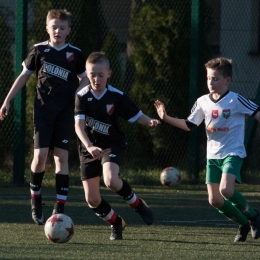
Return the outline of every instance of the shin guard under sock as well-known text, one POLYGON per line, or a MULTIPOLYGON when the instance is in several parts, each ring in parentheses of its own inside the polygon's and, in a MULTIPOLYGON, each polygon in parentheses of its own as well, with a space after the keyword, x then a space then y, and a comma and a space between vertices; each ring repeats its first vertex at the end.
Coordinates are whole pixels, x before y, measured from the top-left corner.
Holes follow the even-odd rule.
POLYGON ((64 213, 64 206, 67 200, 68 191, 69 187, 69 177, 68 175, 56 174, 56 202, 54 206, 54 208, 56 213, 64 213))
POLYGON ((116 223, 121 221, 121 219, 117 214, 111 207, 109 203, 103 199, 102 199, 100 204, 95 208, 91 208, 95 213, 96 215, 111 225, 118 224, 116 223))
POLYGON ((117 194, 123 197, 123 198, 130 207, 135 208, 139 205, 139 199, 138 197, 131 188, 129 184, 125 181, 123 180, 122 179, 123 183, 121 190, 118 191, 117 194))
POLYGON ((248 219, 251 218, 255 217, 257 214, 257 212, 250 206, 245 198, 239 191, 235 190, 231 198, 229 198, 229 201, 231 201, 233 205, 245 215, 248 219))
POLYGON ((42 182, 44 175, 44 171, 40 173, 35 173, 31 171, 30 178, 30 192, 32 205, 41 205, 42 203, 41 188, 42 182))
POLYGON ((222 207, 218 208, 219 213, 223 215, 242 226, 246 225, 248 222, 248 220, 246 216, 240 211, 228 200, 224 199, 224 205, 223 203, 222 207))

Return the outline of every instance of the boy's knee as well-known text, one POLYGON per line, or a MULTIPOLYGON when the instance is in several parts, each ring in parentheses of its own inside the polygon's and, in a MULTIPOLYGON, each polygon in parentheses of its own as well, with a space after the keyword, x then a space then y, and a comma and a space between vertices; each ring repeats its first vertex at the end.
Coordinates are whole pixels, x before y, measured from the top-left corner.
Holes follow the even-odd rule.
POLYGON ((226 188, 222 188, 220 191, 221 194, 224 198, 229 199, 231 198, 234 192, 234 190, 226 188))
POLYGON ((108 188, 113 190, 114 186, 115 186, 114 183, 113 179, 108 179, 110 180, 105 180, 104 183, 106 186, 108 188))
POLYGON ((86 197, 86 201, 89 207, 91 208, 95 208, 99 206, 100 202, 100 198, 86 197))
POLYGON ((33 160, 35 164, 44 164, 46 162, 46 158, 47 159, 45 154, 43 154, 39 153, 39 154, 34 155, 33 160))
POLYGON ((211 197, 211 198, 208 199, 209 204, 215 208, 220 208, 223 204, 223 198, 221 199, 211 197))
POLYGON ((61 156, 55 156, 54 158, 55 164, 59 164, 60 165, 68 163, 67 162, 67 156, 59 155, 61 156))
POLYGON ((122 180, 118 178, 119 179, 112 179, 106 182, 105 180, 104 182, 107 188, 115 192, 119 191, 122 187, 122 180))

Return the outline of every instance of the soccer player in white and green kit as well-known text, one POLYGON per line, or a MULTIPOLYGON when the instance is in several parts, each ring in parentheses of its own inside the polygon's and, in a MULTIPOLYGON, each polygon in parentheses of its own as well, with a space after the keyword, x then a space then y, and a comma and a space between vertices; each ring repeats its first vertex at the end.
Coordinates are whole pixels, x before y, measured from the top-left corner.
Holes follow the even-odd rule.
POLYGON ((244 242, 250 230, 253 238, 257 240, 260 236, 260 216, 258 212, 251 207, 243 195, 234 188, 236 181, 241 183, 240 171, 243 160, 246 156, 244 141, 245 115, 253 116, 256 120, 260 121, 260 114, 258 105, 241 95, 233 92, 228 89, 232 79, 232 60, 221 57, 208 61, 205 65, 207 72, 207 82, 209 93, 198 98, 193 107, 189 116, 186 120, 170 117, 166 112, 164 104, 158 100, 154 104, 157 110, 159 117, 173 126, 189 131, 201 124, 204 119, 207 138, 207 151, 206 182, 207 186, 209 203, 214 207, 222 214, 228 218, 239 224, 238 232, 235 238, 234 242, 244 242))

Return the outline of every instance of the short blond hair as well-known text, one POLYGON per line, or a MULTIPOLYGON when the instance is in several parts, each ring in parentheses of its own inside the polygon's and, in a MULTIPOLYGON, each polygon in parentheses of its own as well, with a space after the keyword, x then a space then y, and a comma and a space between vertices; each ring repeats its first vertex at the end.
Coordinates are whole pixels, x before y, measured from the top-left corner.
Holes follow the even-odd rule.
POLYGON ((210 60, 206 63, 205 64, 205 68, 208 69, 212 69, 221 73, 223 77, 232 77, 232 60, 224 57, 220 57, 210 60))
POLYGON ((49 11, 46 18, 46 23, 47 25, 49 21, 53 19, 59 19, 63 21, 68 21, 68 24, 70 28, 71 26, 71 13, 69 12, 65 9, 51 9, 53 10, 49 10, 49 11))
POLYGON ((104 52, 92 52, 88 57, 86 63, 93 64, 102 63, 104 62, 108 67, 110 70, 110 65, 109 61, 104 52))

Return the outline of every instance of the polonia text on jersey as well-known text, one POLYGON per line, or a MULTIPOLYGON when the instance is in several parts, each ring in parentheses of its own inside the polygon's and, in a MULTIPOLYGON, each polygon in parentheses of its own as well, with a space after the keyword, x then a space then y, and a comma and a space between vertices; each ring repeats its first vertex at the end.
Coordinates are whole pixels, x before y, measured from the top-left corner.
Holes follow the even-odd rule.
POLYGON ((67 81, 69 73, 69 71, 62 68, 58 66, 52 64, 45 61, 44 62, 43 67, 43 71, 47 73, 48 74, 50 74, 58 77, 67 81))
POLYGON ((92 128, 93 130, 102 134, 109 135, 108 130, 109 132, 109 128, 111 125, 106 124, 102 122, 96 120, 90 117, 86 116, 86 125, 92 128))

